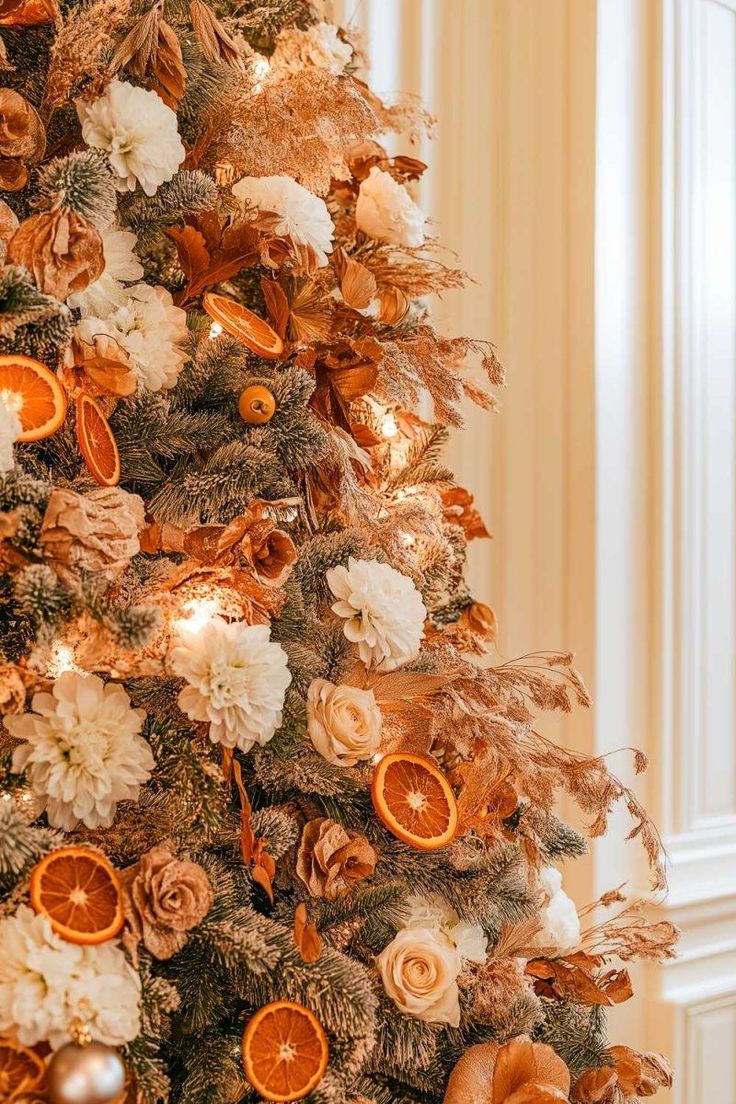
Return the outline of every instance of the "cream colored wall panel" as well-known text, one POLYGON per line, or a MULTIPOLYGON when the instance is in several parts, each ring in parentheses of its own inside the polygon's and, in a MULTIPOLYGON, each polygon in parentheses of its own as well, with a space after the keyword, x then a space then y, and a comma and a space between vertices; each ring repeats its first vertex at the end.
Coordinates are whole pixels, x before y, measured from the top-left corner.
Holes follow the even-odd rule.
POLYGON ((682 1099, 690 1104, 707 1104, 712 1100, 722 1104, 736 1104, 736 1003, 723 1001, 694 1007, 688 1010, 687 1021, 687 1047, 688 1057, 686 1091, 682 1099))

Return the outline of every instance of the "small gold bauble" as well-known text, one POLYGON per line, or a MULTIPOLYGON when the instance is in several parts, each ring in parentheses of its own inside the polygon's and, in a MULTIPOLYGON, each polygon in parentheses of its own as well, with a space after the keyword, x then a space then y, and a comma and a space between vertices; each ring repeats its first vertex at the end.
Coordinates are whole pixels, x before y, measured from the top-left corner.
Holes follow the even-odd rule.
POLYGON ((100 1043, 93 1042, 82 1047, 74 1043, 70 1043, 60 1048, 52 1057, 47 1068, 46 1086, 49 1104, 114 1104, 121 1096, 125 1088, 126 1074, 124 1062, 116 1050, 100 1043))
POLYGON ((247 423, 259 425, 270 421, 276 411, 276 402, 271 392, 265 387, 258 385, 247 387, 241 394, 238 403, 238 408, 241 418, 247 423))

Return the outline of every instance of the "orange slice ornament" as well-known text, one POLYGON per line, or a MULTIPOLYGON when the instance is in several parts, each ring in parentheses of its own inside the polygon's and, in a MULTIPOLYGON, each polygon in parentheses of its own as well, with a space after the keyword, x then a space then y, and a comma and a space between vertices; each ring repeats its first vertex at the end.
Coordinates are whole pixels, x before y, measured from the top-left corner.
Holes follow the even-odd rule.
POLYGON ((255 1013, 246 1026, 242 1046, 244 1067, 248 1081, 264 1100, 285 1104, 302 1099, 314 1090, 324 1076, 327 1067, 329 1054, 328 1042, 323 1028, 312 1012, 297 1003, 286 1001, 277 1001, 264 1006, 255 1013))
POLYGON ((21 1095, 32 1092, 41 1086, 45 1073, 45 1065, 41 1058, 32 1050, 8 1038, 0 1038, 0 1100, 10 1102, 20 1099, 21 1095))
POLYGON ((229 334, 244 344, 254 353, 266 359, 276 359, 283 353, 284 345, 282 338, 276 333, 268 323, 240 303, 225 296, 213 293, 206 293, 203 298, 203 304, 207 314, 229 334))
POLYGON ((31 904, 36 913, 46 916, 56 934, 68 942, 78 945, 96 945, 114 938, 120 933, 124 920, 121 888, 118 873, 105 856, 89 848, 76 846, 66 846, 50 852, 32 870, 30 880, 30 896, 31 904))
POLYGON ((96 482, 102 486, 116 486, 120 479, 121 469, 118 447, 109 424, 98 403, 88 395, 83 394, 76 400, 76 435, 81 452, 87 466, 96 482))
POLYGON ((437 850, 449 844, 457 833, 458 819, 457 803, 451 787, 433 760, 412 754, 396 753, 384 756, 376 766, 372 783, 371 796, 377 814, 389 831, 403 841, 420 850, 437 850))
POLYGON ((21 423, 22 431, 18 440, 25 442, 34 442, 50 436, 60 428, 66 416, 67 404, 65 393, 58 379, 46 366, 35 359, 17 354, 0 356, 0 401, 16 413, 21 423))

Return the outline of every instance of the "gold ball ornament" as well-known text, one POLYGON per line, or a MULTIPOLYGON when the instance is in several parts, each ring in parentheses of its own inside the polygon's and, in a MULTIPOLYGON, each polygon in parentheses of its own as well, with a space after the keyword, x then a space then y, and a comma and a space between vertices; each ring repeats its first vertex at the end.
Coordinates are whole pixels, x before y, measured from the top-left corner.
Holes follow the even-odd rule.
POLYGON ((266 424, 273 416, 276 409, 276 402, 274 396, 265 386, 254 385, 245 389, 239 397, 238 408, 241 418, 247 423, 257 425, 266 424))
POLYGON ((49 1104, 114 1104, 121 1099, 126 1087, 126 1070, 123 1060, 116 1050, 100 1043, 93 1042, 82 1046, 70 1042, 54 1053, 47 1068, 46 1088, 49 1104))

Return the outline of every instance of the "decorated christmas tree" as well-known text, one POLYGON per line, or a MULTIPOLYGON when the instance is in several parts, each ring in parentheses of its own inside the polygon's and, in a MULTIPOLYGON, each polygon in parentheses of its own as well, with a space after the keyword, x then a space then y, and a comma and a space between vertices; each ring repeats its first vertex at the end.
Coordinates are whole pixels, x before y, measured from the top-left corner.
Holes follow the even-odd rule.
POLYGON ((627 961, 671 956, 675 929, 648 918, 617 889, 577 908, 562 888, 562 865, 585 852, 586 839, 554 812, 559 794, 577 799, 592 837, 604 833, 609 810, 622 801, 652 864, 654 889, 663 889, 661 846, 646 812, 603 762, 545 740, 540 713, 590 704, 570 655, 541 653, 501 663, 494 652, 495 618, 463 581, 467 542, 489 536, 468 492, 456 485, 440 454, 465 396, 491 409, 504 376, 490 344, 436 331, 427 301, 464 280, 431 238, 412 189, 426 166, 409 154, 428 117, 411 102, 382 103, 361 80, 361 44, 303 0, 0 0, 0 787, 0 1097, 15 1104, 225 1104, 306 1099, 316 1104, 532 1104, 636 1101, 671 1081, 665 1059, 607 1039, 604 1009, 632 996, 627 961), (385 135, 402 136, 405 154, 389 156, 385 135))

